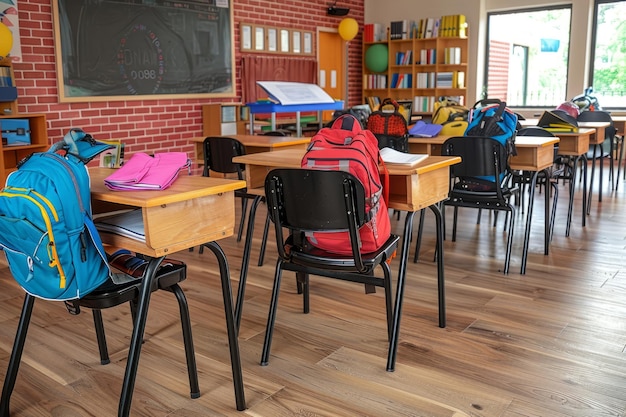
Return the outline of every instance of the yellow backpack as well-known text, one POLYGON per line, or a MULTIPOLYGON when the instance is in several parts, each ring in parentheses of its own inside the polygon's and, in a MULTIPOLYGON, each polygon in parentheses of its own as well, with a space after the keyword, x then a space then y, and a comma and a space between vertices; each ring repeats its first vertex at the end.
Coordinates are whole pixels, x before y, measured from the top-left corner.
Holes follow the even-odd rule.
POLYGON ((442 129, 440 135, 458 136, 463 135, 468 125, 468 121, 469 109, 456 101, 446 97, 441 97, 434 105, 434 110, 432 118, 432 123, 442 125, 442 129))

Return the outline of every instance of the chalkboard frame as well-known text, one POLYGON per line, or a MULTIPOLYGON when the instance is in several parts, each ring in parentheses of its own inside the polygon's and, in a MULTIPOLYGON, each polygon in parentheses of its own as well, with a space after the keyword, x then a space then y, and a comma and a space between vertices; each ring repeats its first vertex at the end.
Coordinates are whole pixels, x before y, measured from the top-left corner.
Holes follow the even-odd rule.
MULTIPOLYGON (((202 38, 193 45, 196 58, 219 63, 219 68, 213 69, 206 65, 197 68, 197 75, 190 59, 179 60, 189 66, 183 78, 174 74, 185 71, 175 69, 169 72, 166 57, 184 54, 179 46, 166 52, 166 42, 154 42, 160 38, 145 27, 149 26, 137 23, 138 16, 169 13, 186 13, 184 9, 176 9, 166 6, 167 1, 153 0, 138 6, 136 1, 128 1, 126 7, 142 7, 144 11, 139 11, 126 22, 120 21, 118 8, 121 2, 66 0, 52 0, 59 102, 80 102, 130 100, 236 97, 235 72, 234 24, 233 19, 232 0, 189 0, 175 3, 185 3, 191 6, 209 8, 216 16, 213 22, 207 20, 197 23, 197 33, 206 35, 209 40, 202 38), (70 19, 72 14, 81 13, 83 7, 111 7, 110 12, 118 15, 114 21, 127 26, 122 38, 113 40, 118 51, 115 57, 110 52, 106 59, 98 58, 98 62, 104 61, 108 72, 107 84, 101 80, 79 79, 82 84, 77 88, 71 69, 81 65, 95 67, 94 62, 76 64, 75 52, 69 59, 67 51, 74 51, 90 41, 85 37, 96 37, 99 32, 95 30, 78 40, 76 25, 72 26, 70 19), (125 65, 124 53, 120 53, 131 41, 141 49, 149 45, 147 51, 142 50, 137 55, 150 55, 153 59, 145 60, 152 64, 157 61, 151 70, 141 71, 151 75, 149 84, 146 77, 139 81, 133 81, 129 74, 141 74, 140 70, 125 65), (199 55, 197 42, 206 47, 207 42, 212 55, 199 55), (91 89, 93 85, 107 85, 105 90, 91 89), (119 72, 120 79, 111 78, 112 71, 119 72), (66 11, 74 6, 71 13, 66 11), (209 32, 199 32, 208 28, 209 32)), ((186 46, 188 36, 176 36, 176 25, 167 26, 169 36, 186 46)), ((99 49, 97 45, 89 48, 86 54, 99 49)), ((83 16, 91 17, 90 13, 84 12, 83 16)), ((99 42, 106 42, 109 38, 105 37, 99 42)), ((185 31, 190 25, 182 25, 185 31)))

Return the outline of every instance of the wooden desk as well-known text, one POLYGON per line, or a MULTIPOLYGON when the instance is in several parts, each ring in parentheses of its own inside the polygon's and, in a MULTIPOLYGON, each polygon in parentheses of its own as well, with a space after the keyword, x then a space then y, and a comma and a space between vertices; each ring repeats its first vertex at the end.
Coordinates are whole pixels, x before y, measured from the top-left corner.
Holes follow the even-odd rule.
POLYGON ((453 136, 447 135, 439 135, 435 137, 409 137, 408 141, 409 145, 409 153, 416 154, 427 154, 432 156, 436 156, 441 155, 441 149, 443 144, 446 140, 453 136))
POLYGON ((159 264, 166 255, 205 243, 215 254, 219 263, 234 385, 237 411, 245 409, 242 373, 232 300, 231 286, 226 257, 215 241, 232 235, 235 221, 234 190, 246 187, 245 181, 195 176, 180 176, 170 188, 162 191, 111 191, 104 186, 104 178, 113 171, 106 168, 92 168, 90 171, 94 214, 113 210, 141 208, 144 222, 145 242, 109 233, 100 233, 103 242, 149 256, 150 260, 143 281, 129 351, 119 407, 119 417, 129 415, 141 347, 143 341, 152 283, 159 264))
MULTIPOLYGON (((405 222, 394 310, 394 321, 390 340, 394 343, 398 335, 407 265, 412 231, 413 218, 416 212, 429 206, 437 218, 437 242, 439 327, 445 327, 445 294, 443 261, 443 218, 437 204, 448 197, 450 177, 449 166, 461 162, 459 157, 432 156, 413 167, 407 167, 388 165, 389 181, 389 195, 388 208, 407 211, 405 222)), ((259 196, 251 207, 242 265, 236 309, 236 322, 240 323, 243 306, 243 301, 255 212, 261 197, 264 193, 264 184, 267 173, 276 168, 300 168, 305 150, 283 150, 281 151, 252 154, 233 158, 233 162, 246 164, 246 181, 248 185, 248 192, 255 193, 259 196)), ((387 366, 388 371, 394 369, 397 346, 391 346, 387 366)))
POLYGON ((252 135, 254 127, 254 120, 255 114, 264 113, 270 113, 271 117, 271 130, 276 130, 276 113, 295 113, 296 117, 296 136, 302 136, 302 128, 300 122, 301 112, 317 112, 317 119, 319 122, 319 128, 321 129, 323 124, 322 111, 335 110, 339 110, 343 109, 344 103, 343 101, 336 101, 332 103, 303 104, 285 105, 270 102, 268 103, 248 103, 245 105, 249 108, 250 114, 250 127, 249 131, 252 135))
MULTIPOLYGON (((245 146, 247 154, 293 148, 300 149, 305 149, 310 142, 311 138, 307 137, 275 136, 271 136, 247 134, 227 135, 227 137, 233 138, 238 140, 245 146)), ((190 140, 194 143, 195 161, 201 167, 204 163, 204 156, 203 143, 206 137, 197 137, 190 140)))
POLYGON ((550 198, 550 175, 549 168, 554 164, 554 146, 559 142, 559 138, 551 137, 518 136, 515 143, 517 154, 510 159, 509 164, 512 169, 524 171, 532 171, 533 175, 531 179, 529 200, 528 207, 520 273, 525 275, 528 253, 529 241, 534 202, 534 192, 536 185, 538 174, 543 171, 546 179, 545 202, 544 248, 544 254, 548 256, 551 233, 550 198))

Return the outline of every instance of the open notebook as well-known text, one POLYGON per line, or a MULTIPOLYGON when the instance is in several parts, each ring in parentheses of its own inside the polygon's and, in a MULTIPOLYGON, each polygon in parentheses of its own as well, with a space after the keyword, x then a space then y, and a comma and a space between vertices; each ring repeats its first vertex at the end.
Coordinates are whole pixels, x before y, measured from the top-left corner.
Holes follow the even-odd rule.
POLYGON ((427 154, 415 154, 400 152, 395 150, 391 148, 385 147, 380 150, 381 157, 386 164, 396 164, 409 166, 413 166, 417 164, 430 156, 427 154))

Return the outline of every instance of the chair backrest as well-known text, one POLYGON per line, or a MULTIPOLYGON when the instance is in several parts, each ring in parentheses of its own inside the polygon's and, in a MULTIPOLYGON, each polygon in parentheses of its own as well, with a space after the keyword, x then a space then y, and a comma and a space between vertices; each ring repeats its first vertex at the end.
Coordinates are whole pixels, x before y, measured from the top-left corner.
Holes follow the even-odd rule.
POLYGON ((236 139, 227 137, 206 137, 203 143, 204 161, 204 165, 203 176, 209 176, 209 170, 216 172, 225 174, 234 173, 238 173, 238 179, 244 179, 243 172, 246 165, 233 163, 232 158, 238 156, 245 155, 245 148, 243 144, 236 139))
POLYGON ((527 126, 529 127, 524 127, 518 130, 517 136, 530 136, 551 137, 556 136, 551 132, 542 127, 536 126, 527 126))
POLYGON ((287 260, 282 243, 284 241, 282 233, 283 227, 295 233, 306 232, 333 231, 345 230, 349 231, 354 256, 360 258, 360 239, 358 230, 367 220, 365 210, 365 194, 364 187, 357 178, 348 172, 302 169, 274 169, 267 174, 265 182, 265 193, 270 217, 275 224, 279 255, 287 260))
POLYGON ((616 132, 614 125, 613 120, 609 112, 605 111, 581 111, 577 119, 580 122, 608 122, 611 124, 605 128, 605 136, 607 139, 611 139, 615 136, 616 132))
MULTIPOLYGON (((508 170, 508 162, 509 154, 505 146, 497 140, 489 137, 484 137, 474 136, 470 137, 464 136, 458 136, 447 139, 444 143, 442 149, 442 155, 449 156, 461 156, 462 162, 451 166, 451 172, 453 176, 462 180, 470 180, 473 178, 501 178, 508 170)), ((500 188, 500 181, 494 181, 498 189, 500 188)))

